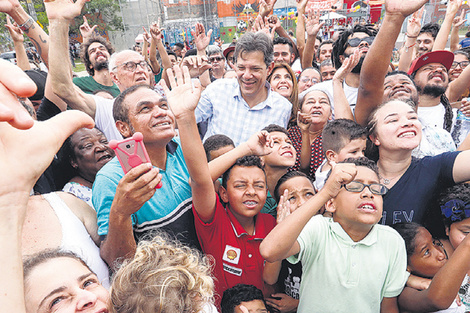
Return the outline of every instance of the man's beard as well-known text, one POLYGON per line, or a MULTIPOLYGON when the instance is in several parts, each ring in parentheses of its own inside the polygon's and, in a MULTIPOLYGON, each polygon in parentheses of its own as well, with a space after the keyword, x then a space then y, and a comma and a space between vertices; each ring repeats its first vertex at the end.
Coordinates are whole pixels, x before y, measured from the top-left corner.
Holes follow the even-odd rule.
MULTIPOLYGON (((362 55, 359 60, 358 64, 353 68, 351 72, 356 74, 360 74, 362 66, 364 60, 366 55, 362 55)), ((343 55, 346 57, 350 57, 351 54, 347 55, 348 54, 343 55)))
POLYGON ((100 61, 102 62, 97 62, 94 66, 94 70, 96 71, 100 71, 106 69, 108 69, 108 61, 100 61))
POLYGON ((445 92, 447 88, 447 86, 433 85, 427 84, 427 86, 426 84, 422 90, 419 86, 418 89, 419 93, 422 95, 428 95, 434 98, 436 98, 442 96, 445 92))

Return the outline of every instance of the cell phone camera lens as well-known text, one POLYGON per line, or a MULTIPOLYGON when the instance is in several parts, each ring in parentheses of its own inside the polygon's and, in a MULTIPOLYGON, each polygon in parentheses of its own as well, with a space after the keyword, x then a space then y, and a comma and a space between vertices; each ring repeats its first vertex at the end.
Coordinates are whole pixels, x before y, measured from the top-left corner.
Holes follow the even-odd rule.
POLYGON ((127 144, 126 147, 128 149, 132 146, 129 144, 127 144))

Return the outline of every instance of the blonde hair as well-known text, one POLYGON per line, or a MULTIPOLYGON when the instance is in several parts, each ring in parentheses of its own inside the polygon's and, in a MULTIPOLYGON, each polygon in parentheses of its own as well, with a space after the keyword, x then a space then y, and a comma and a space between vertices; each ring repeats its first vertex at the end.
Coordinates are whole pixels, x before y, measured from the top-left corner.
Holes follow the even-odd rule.
POLYGON ((137 248, 134 258, 124 262, 114 277, 111 289, 111 300, 116 313, 138 313, 157 312, 161 313, 192 312, 199 312, 205 304, 213 302, 213 291, 214 287, 213 280, 210 275, 211 267, 207 258, 200 255, 197 251, 157 236, 150 241, 141 241, 137 248))

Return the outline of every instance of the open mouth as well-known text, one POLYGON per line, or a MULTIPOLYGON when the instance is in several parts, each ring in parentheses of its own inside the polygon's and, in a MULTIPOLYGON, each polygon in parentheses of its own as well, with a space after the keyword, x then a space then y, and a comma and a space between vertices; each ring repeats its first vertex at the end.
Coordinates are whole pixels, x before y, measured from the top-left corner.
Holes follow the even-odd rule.
POLYGON ((98 161, 99 162, 106 160, 108 160, 112 159, 112 156, 108 154, 106 155, 104 155, 99 158, 98 161))
POLYGON ((378 210, 375 207, 375 205, 370 203, 366 203, 359 206, 359 209, 367 213, 374 213, 378 210))
POLYGON ((416 136, 416 132, 414 131, 405 131, 407 132, 403 132, 398 135, 398 138, 412 138, 416 136))
POLYGON ((293 157, 293 152, 289 150, 286 151, 281 154, 281 156, 292 157, 293 157))
POLYGON ((243 203, 246 207, 250 209, 254 209, 257 206, 258 202, 253 200, 246 200, 248 201, 244 201, 243 203))
POLYGON ((315 110, 317 111, 313 111, 311 114, 311 116, 315 117, 316 116, 322 116, 322 114, 323 116, 322 111, 315 110))
POLYGON ((166 121, 162 121, 164 122, 159 122, 154 124, 153 127, 163 127, 170 126, 170 122, 166 121))
POLYGON ((409 94, 411 93, 409 89, 402 87, 400 88, 398 88, 394 90, 390 93, 391 98, 392 97, 396 95, 401 93, 402 94, 409 94))

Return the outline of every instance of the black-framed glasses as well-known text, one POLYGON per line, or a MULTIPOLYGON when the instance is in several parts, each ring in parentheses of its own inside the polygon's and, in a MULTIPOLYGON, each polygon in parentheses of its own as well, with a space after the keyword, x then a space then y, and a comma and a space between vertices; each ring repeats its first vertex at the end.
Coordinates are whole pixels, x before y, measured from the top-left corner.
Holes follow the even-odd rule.
POLYGON ((144 61, 137 62, 131 61, 125 62, 114 67, 113 69, 115 69, 120 66, 122 66, 125 70, 130 71, 135 71, 138 65, 142 68, 142 69, 147 70, 150 68, 148 63, 147 62, 143 60, 144 61))
POLYGON ((219 56, 217 57, 209 57, 209 62, 213 63, 214 62, 221 62, 224 58, 219 56))
POLYGON ((461 67, 461 69, 465 69, 470 63, 469 61, 464 61, 458 62, 454 61, 451 66, 452 69, 458 68, 456 67, 459 66, 461 67))
POLYGON ((348 43, 351 47, 355 47, 359 46, 361 42, 365 42, 369 45, 371 45, 375 38, 374 36, 368 36, 370 37, 360 38, 354 38, 348 39, 348 43))
POLYGON ((388 189, 387 187, 383 185, 378 183, 366 184, 356 181, 352 181, 352 182, 342 185, 347 191, 357 193, 362 192, 365 187, 368 187, 372 194, 379 195, 384 195, 387 193, 388 189))

